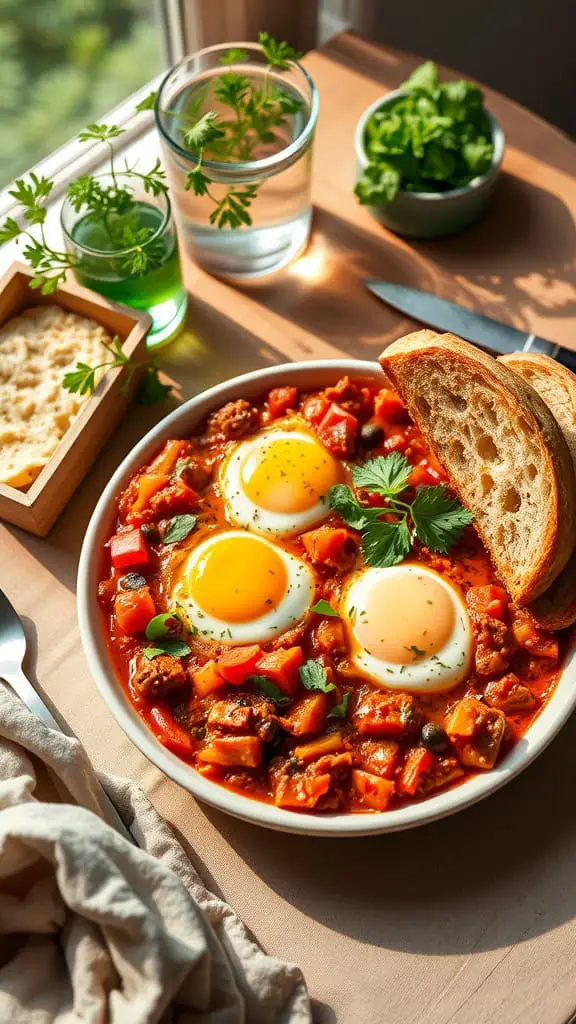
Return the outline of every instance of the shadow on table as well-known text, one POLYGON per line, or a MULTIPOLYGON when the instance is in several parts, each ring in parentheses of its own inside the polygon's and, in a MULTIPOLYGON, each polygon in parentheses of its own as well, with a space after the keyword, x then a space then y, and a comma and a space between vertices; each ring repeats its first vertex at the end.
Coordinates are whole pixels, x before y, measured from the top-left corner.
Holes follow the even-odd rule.
POLYGON ((334 931, 375 946, 416 953, 437 954, 462 954, 505 947, 551 930, 574 917, 576 910, 576 876, 572 854, 576 839, 576 815, 573 792, 576 721, 574 717, 538 762, 514 782, 473 808, 423 828, 383 836, 343 840, 310 838, 263 831, 205 807, 205 812, 235 850, 266 883, 287 902, 334 931))
POLYGON ((505 173, 498 184, 493 204, 481 222, 461 235, 434 241, 401 241, 378 225, 374 234, 320 207, 315 210, 314 232, 307 252, 271 284, 246 291, 255 301, 350 354, 362 358, 376 358, 382 346, 414 328, 414 322, 393 311, 367 293, 363 283, 366 278, 383 278, 429 291, 530 331, 530 317, 565 317, 576 314, 576 230, 570 211, 557 196, 505 173))

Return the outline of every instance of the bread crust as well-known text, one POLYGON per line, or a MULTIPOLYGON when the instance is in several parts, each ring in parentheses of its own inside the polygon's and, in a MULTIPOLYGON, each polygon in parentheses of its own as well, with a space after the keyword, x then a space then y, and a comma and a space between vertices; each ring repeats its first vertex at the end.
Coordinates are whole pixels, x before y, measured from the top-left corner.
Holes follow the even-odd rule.
MULTIPOLYGON (((410 392, 410 379, 422 378, 422 395, 425 391, 427 368, 445 363, 448 384, 456 372, 474 391, 474 380, 479 381, 494 399, 496 410, 502 408, 508 417, 510 409, 528 429, 536 444, 546 470, 547 503, 545 520, 541 525, 539 548, 531 564, 521 574, 495 542, 494 538, 477 520, 476 527, 500 577, 517 604, 528 604, 544 593, 565 566, 573 551, 576 522, 576 479, 569 449, 554 417, 539 395, 521 376, 483 351, 451 334, 439 334, 430 330, 423 330, 406 336, 391 344, 380 356, 381 365, 407 404, 409 411, 436 457, 443 463, 446 453, 427 423, 425 414, 421 414, 410 392)), ((470 488, 465 466, 460 473, 451 472, 451 486, 476 515, 482 506, 477 502, 477 509, 469 499, 470 488)))
MULTIPOLYGON (((498 360, 523 377, 541 395, 555 417, 568 445, 576 472, 576 376, 568 369, 549 357, 539 353, 524 353, 520 352, 500 357, 498 360)), ((545 592, 528 607, 540 627, 551 631, 566 628, 576 623, 576 551, 574 551, 566 566, 545 592)))

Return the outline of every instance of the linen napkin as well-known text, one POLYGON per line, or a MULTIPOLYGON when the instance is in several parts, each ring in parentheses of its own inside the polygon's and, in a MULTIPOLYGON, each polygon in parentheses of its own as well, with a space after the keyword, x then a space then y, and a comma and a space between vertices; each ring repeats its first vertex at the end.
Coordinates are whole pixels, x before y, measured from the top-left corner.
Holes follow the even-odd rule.
POLYGON ((264 954, 230 907, 207 890, 176 839, 140 790, 128 780, 104 775, 98 776, 138 845, 133 845, 102 820, 96 776, 79 741, 54 731, 35 718, 0 680, 0 1021, 70 1024, 142 1024, 155 1021, 203 1024, 309 1024, 311 1017, 306 985, 299 968, 264 954))

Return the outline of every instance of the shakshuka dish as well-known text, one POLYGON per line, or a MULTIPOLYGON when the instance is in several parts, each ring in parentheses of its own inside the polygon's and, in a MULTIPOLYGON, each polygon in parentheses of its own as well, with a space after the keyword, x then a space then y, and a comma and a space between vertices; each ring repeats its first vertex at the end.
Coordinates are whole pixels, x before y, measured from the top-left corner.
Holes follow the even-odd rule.
POLYGON ((468 512, 450 491, 445 473, 429 451, 396 392, 344 376, 335 386, 308 393, 289 387, 274 388, 256 401, 238 399, 214 411, 191 438, 173 438, 133 477, 119 498, 114 532, 103 550, 99 597, 110 655, 129 700, 161 744, 210 780, 253 798, 300 812, 381 812, 428 796, 492 768, 523 735, 553 691, 560 672, 559 638, 536 627, 528 613, 515 606, 497 579, 468 512))

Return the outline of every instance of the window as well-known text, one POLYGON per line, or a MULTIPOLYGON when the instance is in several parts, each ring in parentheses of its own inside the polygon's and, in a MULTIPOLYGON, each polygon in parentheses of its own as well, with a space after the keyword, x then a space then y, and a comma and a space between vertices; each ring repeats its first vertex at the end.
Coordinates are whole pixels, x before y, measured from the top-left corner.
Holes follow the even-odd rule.
POLYGON ((152 0, 5 0, 0 8, 0 138, 0 187, 4 186, 70 139, 89 122, 100 118, 158 73, 164 65, 162 33, 156 19, 152 0))

